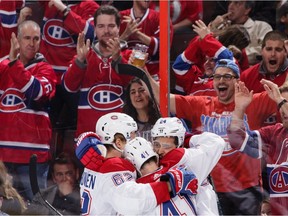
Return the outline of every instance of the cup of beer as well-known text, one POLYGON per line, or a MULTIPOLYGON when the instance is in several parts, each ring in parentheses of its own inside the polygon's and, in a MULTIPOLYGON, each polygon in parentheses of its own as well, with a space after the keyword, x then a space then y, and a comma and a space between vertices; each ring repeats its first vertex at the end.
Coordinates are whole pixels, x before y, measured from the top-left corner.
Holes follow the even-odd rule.
POLYGON ((134 48, 133 47, 134 52, 134 56, 133 54, 134 59, 132 63, 135 66, 143 68, 145 64, 145 58, 148 48, 146 45, 140 44, 136 44, 134 48))

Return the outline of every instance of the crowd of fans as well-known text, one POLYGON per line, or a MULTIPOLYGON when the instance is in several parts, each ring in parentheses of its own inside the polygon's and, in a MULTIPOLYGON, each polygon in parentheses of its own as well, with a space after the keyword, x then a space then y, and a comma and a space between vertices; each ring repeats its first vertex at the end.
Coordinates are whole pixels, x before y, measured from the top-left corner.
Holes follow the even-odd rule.
MULTIPOLYGON (((152 142, 151 130, 159 117, 159 69, 160 23, 159 1, 132 0, 128 1, 102 1, 84 0, 80 1, 58 0, 36 1, 20 0, 0 1, 0 120, 0 160, 0 210, 8 214, 53 214, 53 209, 39 208, 46 199, 62 214, 81 214, 79 182, 83 168, 74 157, 75 144, 79 135, 89 131, 95 132, 95 125, 103 115, 114 112, 122 112, 132 117, 137 124, 137 135, 152 142), (150 93, 147 84, 139 78, 119 73, 117 64, 132 64, 135 44, 142 44, 148 47, 144 70, 154 91, 150 93), (37 155, 37 178, 42 193, 34 194, 30 184, 29 163, 31 155, 37 155), (73 135, 70 141, 64 138, 67 131, 72 131, 73 135), (17 209, 9 206, 14 202, 17 209), (152 100, 151 93, 157 101, 152 100)), ((212 132, 222 137, 226 143, 222 156, 211 172, 212 183, 219 200, 219 213, 225 215, 250 214, 261 214, 261 205, 272 203, 271 212, 279 214, 288 214, 287 174, 280 177, 281 171, 287 169, 288 157, 285 144, 286 133, 268 138, 268 131, 286 128, 287 87, 285 88, 288 70, 288 2, 284 1, 198 1, 170 0, 170 50, 177 50, 175 58, 170 60, 170 73, 171 81, 169 99, 170 115, 180 117, 189 134, 212 132), (188 34, 188 41, 178 40, 188 34), (253 146, 250 151, 247 146, 253 146)))

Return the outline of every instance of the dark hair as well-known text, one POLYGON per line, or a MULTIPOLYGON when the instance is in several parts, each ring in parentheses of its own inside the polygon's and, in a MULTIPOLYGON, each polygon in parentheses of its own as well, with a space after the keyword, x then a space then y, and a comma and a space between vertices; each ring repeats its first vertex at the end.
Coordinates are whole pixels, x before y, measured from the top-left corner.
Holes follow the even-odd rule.
MULTIPOLYGON (((256 3, 254 0, 245 0, 244 5, 245 9, 250 9, 249 14, 250 16, 254 11, 254 10, 256 3)), ((228 5, 232 3, 234 1, 229 0, 228 5)), ((237 1, 240 2, 244 2, 242 1, 237 1)))
POLYGON ((266 34, 264 37, 262 44, 262 48, 264 48, 266 44, 267 41, 270 40, 278 40, 283 41, 283 44, 286 39, 287 41, 287 36, 283 33, 277 30, 272 30, 274 31, 271 31, 267 33, 266 34))
POLYGON ((76 171, 78 168, 76 161, 73 157, 69 156, 69 154, 64 152, 63 152, 59 154, 59 156, 54 159, 51 164, 51 173, 54 173, 54 167, 56 164, 61 165, 72 164, 74 167, 76 171))
POLYGON ((276 18, 278 19, 275 19, 279 22, 282 16, 286 16, 284 15, 288 14, 288 2, 285 2, 284 4, 279 7, 276 11, 276 18))
POLYGON ((248 32, 244 26, 242 25, 235 24, 228 27, 219 33, 218 40, 226 47, 228 47, 230 45, 234 45, 241 50, 248 46, 250 42, 250 37, 248 32))
POLYGON ((256 4, 254 0, 246 0, 245 3, 245 8, 248 9, 250 8, 251 9, 249 13, 250 16, 254 11, 255 6, 256 4))
POLYGON ((255 2, 254 0, 246 0, 245 3, 245 8, 252 8, 253 9, 254 8, 256 3, 255 2))
MULTIPOLYGON (((133 105, 130 97, 130 92, 132 84, 137 83, 143 86, 143 84, 140 79, 136 77, 137 78, 132 79, 128 85, 126 89, 125 102, 123 109, 123 112, 128 115, 131 116, 137 123, 137 118, 138 114, 137 111, 133 105)), ((158 112, 156 112, 157 108, 155 104, 153 102, 150 96, 149 98, 148 109, 148 113, 149 117, 148 122, 153 125, 155 124, 158 118, 157 115, 158 112)))
POLYGON ((113 15, 115 16, 115 20, 118 27, 120 26, 120 24, 121 18, 118 10, 114 7, 110 5, 102 5, 104 6, 100 6, 96 11, 94 15, 94 26, 96 26, 97 22, 97 20, 98 16, 104 14, 109 15, 113 15))

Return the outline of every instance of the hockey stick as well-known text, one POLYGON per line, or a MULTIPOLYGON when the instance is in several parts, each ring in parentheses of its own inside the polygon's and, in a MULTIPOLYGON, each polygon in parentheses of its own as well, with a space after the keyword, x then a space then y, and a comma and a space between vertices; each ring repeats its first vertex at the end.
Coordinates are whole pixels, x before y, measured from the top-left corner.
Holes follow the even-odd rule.
POLYGON ((145 72, 141 69, 135 66, 130 64, 126 64, 118 63, 115 69, 119 74, 123 74, 137 77, 143 81, 147 86, 151 96, 152 101, 157 109, 156 110, 157 117, 160 118, 161 116, 159 109, 159 108, 155 99, 151 85, 149 81, 149 79, 145 72))
POLYGON ((39 194, 41 198, 48 207, 49 208, 53 211, 58 215, 62 216, 62 214, 58 211, 46 200, 45 200, 40 191, 38 183, 37 174, 37 155, 33 154, 30 158, 29 171, 30 184, 32 189, 33 195, 39 193, 39 194))

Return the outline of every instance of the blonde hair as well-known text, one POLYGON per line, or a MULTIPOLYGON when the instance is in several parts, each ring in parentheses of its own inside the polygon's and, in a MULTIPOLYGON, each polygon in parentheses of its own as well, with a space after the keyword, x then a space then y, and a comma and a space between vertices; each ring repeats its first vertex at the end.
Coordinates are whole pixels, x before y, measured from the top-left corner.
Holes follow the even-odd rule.
POLYGON ((22 212, 27 208, 23 199, 17 191, 13 186, 12 183, 8 177, 9 175, 7 169, 2 161, 0 161, 0 194, 7 199, 15 199, 19 200, 19 204, 20 202, 22 212))

